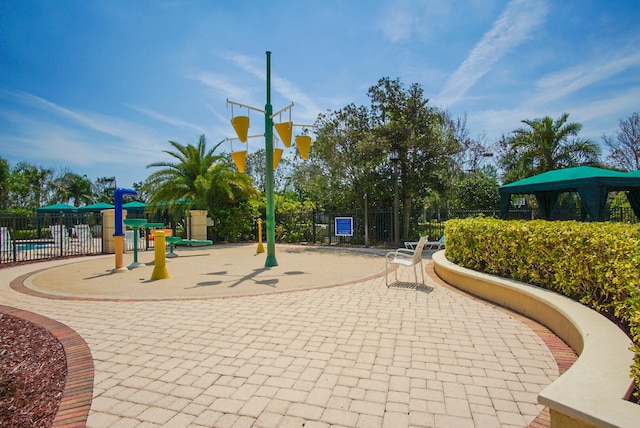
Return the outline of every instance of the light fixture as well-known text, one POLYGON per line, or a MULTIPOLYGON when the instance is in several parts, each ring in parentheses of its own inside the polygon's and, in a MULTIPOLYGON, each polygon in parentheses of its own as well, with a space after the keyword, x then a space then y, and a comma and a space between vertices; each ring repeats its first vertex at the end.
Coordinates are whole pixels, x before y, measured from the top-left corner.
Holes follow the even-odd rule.
POLYGON ((394 143, 391 148, 391 149, 389 153, 389 160, 395 163, 397 163, 400 159, 400 148, 398 144, 394 143))

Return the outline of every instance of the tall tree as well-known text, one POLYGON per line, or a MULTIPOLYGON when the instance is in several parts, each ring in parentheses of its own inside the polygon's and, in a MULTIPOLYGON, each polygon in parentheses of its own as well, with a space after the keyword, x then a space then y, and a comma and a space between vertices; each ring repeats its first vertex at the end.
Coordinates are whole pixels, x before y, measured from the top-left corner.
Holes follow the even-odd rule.
POLYGON ((495 209, 499 208, 499 186, 496 177, 479 171, 467 173, 460 179, 456 181, 454 187, 450 200, 450 207, 462 209, 495 209))
POLYGON ((640 170, 640 118, 637 112, 634 112, 629 118, 619 121, 619 127, 615 138, 608 136, 602 136, 605 145, 609 151, 607 159, 616 167, 628 171, 640 170))
POLYGON ((97 202, 113 203, 116 186, 116 177, 98 177, 94 184, 94 193, 96 201, 97 202))
POLYGON ((372 192, 372 184, 378 181, 376 167, 384 154, 376 149, 372 141, 372 125, 369 112, 366 107, 350 104, 339 110, 319 115, 317 122, 317 138, 314 143, 312 156, 297 168, 296 185, 305 188, 322 207, 334 209, 347 209, 360 208, 362 203, 367 203, 367 198, 372 192))
POLYGON ((580 123, 567 122, 569 114, 564 112, 555 122, 551 117, 547 116, 541 119, 527 120, 521 122, 528 126, 514 130, 509 136, 503 137, 500 143, 501 156, 498 164, 503 168, 504 174, 503 181, 507 183, 552 170, 582 165, 595 165, 599 163, 600 147, 590 140, 577 137, 582 127, 580 123))
MULTIPOLYGON (((247 155, 245 171, 253 180, 255 187, 261 191, 266 192, 266 177, 265 179, 266 158, 265 149, 259 149, 251 152, 247 155)), ((274 172, 274 188, 276 191, 285 189, 290 180, 292 162, 285 152, 279 163, 277 168, 274 172)))
POLYGON ((189 144, 185 146, 176 142, 168 141, 176 151, 167 150, 163 151, 178 162, 158 162, 147 165, 147 168, 162 168, 154 172, 147 178, 143 187, 149 195, 149 204, 159 206, 163 203, 168 203, 171 211, 178 214, 185 208, 207 209, 211 214, 217 203, 232 203, 245 196, 255 193, 251 178, 247 175, 234 171, 231 163, 222 155, 213 154, 222 142, 210 149, 206 148, 205 136, 201 135, 196 146, 189 144))
POLYGON ((0 157, 0 209, 4 210, 8 208, 9 198, 9 194, 11 174, 11 170, 8 161, 5 159, 0 157))
POLYGON ((422 87, 415 82, 407 90, 398 79, 381 78, 376 85, 370 88, 368 93, 372 102, 372 112, 376 126, 377 137, 375 143, 381 152, 388 153, 393 144, 400 148, 400 157, 398 164, 400 171, 400 190, 403 214, 403 238, 408 239, 411 209, 415 202, 422 202, 422 198, 429 193, 429 189, 441 190, 446 172, 452 168, 452 156, 459 152, 461 147, 455 133, 455 127, 444 112, 428 105, 429 100, 424 96, 422 87))

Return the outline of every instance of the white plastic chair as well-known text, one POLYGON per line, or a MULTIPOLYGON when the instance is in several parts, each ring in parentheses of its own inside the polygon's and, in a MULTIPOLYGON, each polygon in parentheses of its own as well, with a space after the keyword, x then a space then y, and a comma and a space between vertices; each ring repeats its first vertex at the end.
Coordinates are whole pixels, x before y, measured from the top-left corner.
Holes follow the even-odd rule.
POLYGON ((92 235, 90 228, 88 224, 80 224, 75 227, 75 232, 78 239, 78 244, 82 251, 87 251, 91 248, 92 240, 93 240, 92 235))
POLYGON ((12 242, 9 230, 7 227, 0 227, 0 253, 3 260, 11 258, 12 250, 12 242))
MULTIPOLYGON (((390 263, 409 267, 413 266, 416 283, 418 283, 416 267, 419 263, 422 277, 422 283, 424 286, 424 272, 422 262, 422 251, 426 242, 428 237, 426 236, 420 238, 415 248, 415 249, 400 248, 396 250, 387 253, 385 259, 385 266, 387 271, 390 263)), ((388 275, 385 275, 385 279, 387 287, 389 286, 388 279, 388 275)), ((395 271, 395 276, 396 282, 398 282, 397 269, 395 271)))
POLYGON ((427 241, 425 244, 425 249, 430 250, 435 250, 435 251, 446 248, 445 247, 445 237, 444 233, 438 241, 427 241))
POLYGON ((50 229, 52 237, 56 246, 67 247, 69 243, 69 239, 68 228, 64 225, 51 225, 50 229))

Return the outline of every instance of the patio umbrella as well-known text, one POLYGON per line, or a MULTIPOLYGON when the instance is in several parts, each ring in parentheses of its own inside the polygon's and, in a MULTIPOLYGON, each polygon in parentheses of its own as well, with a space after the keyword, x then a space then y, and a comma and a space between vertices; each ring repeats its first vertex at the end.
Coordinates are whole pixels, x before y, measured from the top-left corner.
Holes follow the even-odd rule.
POLYGON ((146 204, 142 202, 136 201, 131 201, 133 202, 129 202, 122 205, 123 209, 124 209, 128 211, 143 211, 146 206, 146 204))
POLYGON ((37 235, 39 239, 41 236, 41 225, 42 217, 50 217, 49 221, 45 224, 63 224, 69 227, 73 224, 73 216, 64 216, 67 214, 77 213, 78 211, 77 207, 62 203, 40 207, 36 210, 38 214, 52 214, 49 216, 38 216, 37 222, 38 224, 38 230, 37 235))
POLYGON ((78 212, 99 212, 106 209, 113 209, 114 205, 108 203, 102 202, 101 202, 81 207, 78 208, 78 212))
POLYGON ((146 204, 142 202, 136 201, 132 201, 122 205, 122 208, 127 211, 127 216, 129 217, 133 215, 135 216, 139 216, 143 215, 144 212, 146 207, 146 204))
POLYGON ((41 207, 36 210, 39 213, 71 213, 78 212, 78 209, 75 207, 67 204, 61 203, 41 207))

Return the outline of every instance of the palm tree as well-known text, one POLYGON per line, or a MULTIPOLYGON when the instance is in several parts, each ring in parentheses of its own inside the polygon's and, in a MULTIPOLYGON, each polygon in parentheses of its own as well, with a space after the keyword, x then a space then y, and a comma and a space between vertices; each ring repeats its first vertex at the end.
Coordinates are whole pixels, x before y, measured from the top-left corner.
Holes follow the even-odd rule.
POLYGON ((559 119, 555 121, 548 116, 541 119, 521 121, 529 127, 523 127, 513 131, 511 136, 503 137, 501 144, 504 153, 500 162, 505 171, 504 182, 510 182, 548 171, 558 169, 582 165, 593 165, 599 163, 600 150, 599 146, 587 139, 576 138, 582 127, 581 123, 567 123, 569 113, 563 113, 559 119))
POLYGON ((143 187, 149 195, 149 205, 159 207, 168 202, 170 212, 176 213, 185 208, 205 209, 211 212, 216 203, 233 203, 244 197, 251 195, 255 193, 250 177, 246 175, 233 170, 232 166, 224 155, 214 155, 215 150, 220 146, 221 142, 207 151, 205 136, 201 135, 197 146, 190 144, 185 146, 173 141, 168 141, 176 151, 165 150, 164 152, 179 162, 157 162, 147 165, 147 168, 157 167, 163 168, 152 173, 147 179, 143 187))
POLYGON ((75 173, 69 173, 71 172, 65 174, 62 178, 66 200, 73 199, 75 207, 79 207, 81 203, 90 204, 94 202, 93 185, 86 175, 81 176, 75 173))

